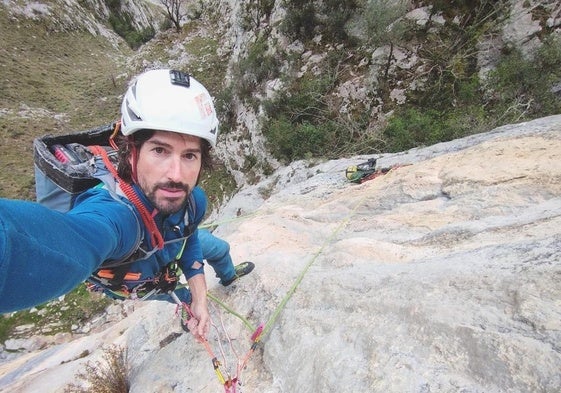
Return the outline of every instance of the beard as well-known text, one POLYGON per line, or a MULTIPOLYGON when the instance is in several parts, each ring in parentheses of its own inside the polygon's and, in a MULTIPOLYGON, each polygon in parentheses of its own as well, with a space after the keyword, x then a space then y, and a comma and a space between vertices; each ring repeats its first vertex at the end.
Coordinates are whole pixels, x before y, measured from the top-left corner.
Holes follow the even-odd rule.
POLYGON ((164 215, 170 215, 179 212, 186 204, 191 191, 189 185, 183 183, 173 182, 166 182, 164 183, 158 183, 154 185, 150 191, 146 193, 146 197, 159 212, 164 215), (158 197, 157 191, 161 189, 174 190, 180 190, 184 191, 184 195, 181 197, 158 197))

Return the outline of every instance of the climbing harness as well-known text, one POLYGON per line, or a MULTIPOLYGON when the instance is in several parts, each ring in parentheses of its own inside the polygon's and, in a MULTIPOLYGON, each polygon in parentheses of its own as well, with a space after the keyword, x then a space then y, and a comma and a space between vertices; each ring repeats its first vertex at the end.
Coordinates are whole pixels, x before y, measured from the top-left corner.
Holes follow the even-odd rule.
POLYGON ((169 263, 163 267, 155 277, 142 280, 139 273, 126 272, 127 265, 118 267, 117 269, 101 269, 97 271, 89 277, 86 283, 88 290, 95 292, 105 292, 109 297, 118 299, 145 300, 153 295, 163 293, 173 293, 179 283, 181 272, 178 263, 186 247, 187 239, 184 239, 181 247, 174 259, 169 263), (135 285, 129 288, 123 280, 128 280, 135 285))

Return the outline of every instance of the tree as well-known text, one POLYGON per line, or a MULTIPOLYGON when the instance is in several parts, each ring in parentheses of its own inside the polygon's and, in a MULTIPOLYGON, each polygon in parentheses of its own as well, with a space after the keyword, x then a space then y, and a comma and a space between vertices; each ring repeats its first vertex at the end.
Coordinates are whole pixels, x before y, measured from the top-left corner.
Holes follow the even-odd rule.
POLYGON ((182 9, 181 4, 181 0, 160 0, 160 3, 164 6, 166 15, 169 20, 175 27, 178 32, 180 31, 180 24, 181 20, 185 15, 182 9))
POLYGON ((258 30, 262 20, 262 18, 269 18, 273 9, 275 4, 274 0, 249 0, 246 2, 242 3, 241 7, 242 17, 244 24, 245 29, 249 30, 253 29, 258 30))

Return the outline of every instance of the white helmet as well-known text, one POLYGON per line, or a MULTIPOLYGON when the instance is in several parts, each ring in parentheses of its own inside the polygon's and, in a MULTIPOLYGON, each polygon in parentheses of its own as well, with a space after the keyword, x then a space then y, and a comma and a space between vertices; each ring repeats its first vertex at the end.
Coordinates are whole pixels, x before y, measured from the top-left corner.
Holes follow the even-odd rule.
POLYGON ((218 132, 218 121, 211 96, 204 86, 188 75, 179 71, 162 69, 148 71, 138 76, 128 89, 123 100, 121 110, 121 132, 126 136, 143 129, 169 131, 196 136, 207 140, 213 148, 216 143, 218 132))

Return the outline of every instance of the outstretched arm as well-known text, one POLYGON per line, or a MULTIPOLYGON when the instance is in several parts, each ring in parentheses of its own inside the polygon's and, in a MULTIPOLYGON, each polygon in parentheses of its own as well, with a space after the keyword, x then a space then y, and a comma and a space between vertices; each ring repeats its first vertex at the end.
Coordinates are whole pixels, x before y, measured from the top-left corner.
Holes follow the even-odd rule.
POLYGON ((38 203, 0 199, 0 313, 12 312, 41 304, 69 292, 86 279, 104 260, 127 254, 134 246, 134 235, 137 231, 136 217, 124 204, 112 203, 110 207, 102 198, 89 208, 66 214, 48 209, 38 203), (123 234, 130 231, 127 237, 123 234))

